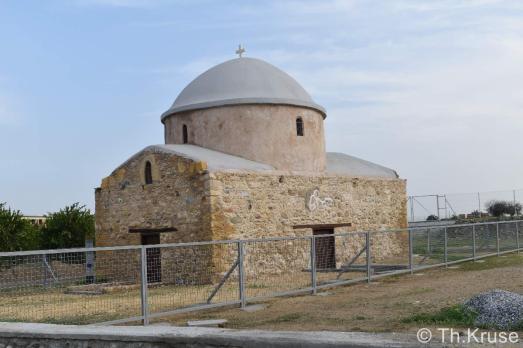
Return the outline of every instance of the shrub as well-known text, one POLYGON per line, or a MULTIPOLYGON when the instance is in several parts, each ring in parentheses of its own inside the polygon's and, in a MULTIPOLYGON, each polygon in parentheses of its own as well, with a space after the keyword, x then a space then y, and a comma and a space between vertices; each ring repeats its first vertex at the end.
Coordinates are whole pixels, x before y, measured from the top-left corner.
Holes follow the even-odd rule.
POLYGON ((506 213, 510 215, 510 216, 519 215, 520 215, 522 210, 522 206, 521 204, 517 202, 515 203, 512 202, 507 204, 507 209, 506 213))
POLYGON ((517 202, 516 203, 512 202, 497 200, 494 200, 487 202, 486 207, 489 214, 496 217, 501 217, 506 214, 512 216, 521 214, 522 208, 521 204, 517 202))
POLYGON ((0 251, 5 252, 28 250, 34 250, 39 248, 39 236, 40 232, 38 227, 34 226, 30 221, 24 219, 22 213, 17 210, 13 210, 9 207, 6 207, 6 203, 0 203, 0 251))
POLYGON ((467 217, 476 218, 480 218, 481 216, 481 212, 479 210, 475 210, 467 215, 469 216, 467 217))
POLYGON ((466 308, 462 305, 455 305, 457 306, 447 307, 442 309, 434 313, 422 313, 413 315, 402 320, 403 323, 414 323, 432 325, 442 324, 451 326, 472 327, 474 326, 474 321, 478 314, 477 313, 466 308))
POLYGON ((55 213, 50 213, 47 217, 46 224, 42 229, 42 248, 47 249, 85 247, 85 239, 94 239, 94 233, 95 229, 94 222, 94 215, 84 206, 80 206, 78 202, 66 207, 55 213))

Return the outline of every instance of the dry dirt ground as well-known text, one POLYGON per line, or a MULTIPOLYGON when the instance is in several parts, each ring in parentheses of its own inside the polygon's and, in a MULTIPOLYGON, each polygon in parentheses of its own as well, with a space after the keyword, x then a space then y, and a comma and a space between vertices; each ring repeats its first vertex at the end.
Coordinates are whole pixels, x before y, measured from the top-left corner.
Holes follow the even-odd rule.
POLYGON ((248 312, 233 308, 202 312, 196 312, 157 320, 177 325, 185 325, 188 320, 219 319, 228 319, 227 328, 282 330, 300 330, 360 331, 375 332, 404 331, 411 332, 419 328, 420 324, 413 323, 409 324, 403 323, 402 319, 420 313, 432 313, 446 307, 461 303, 472 295, 491 289, 498 288, 523 294, 523 253, 488 258, 475 263, 469 262, 449 267, 423 271, 418 273, 383 278, 368 284, 360 284, 328 289, 326 294, 313 296, 309 295, 275 299, 262 303, 266 308, 255 312, 248 312))

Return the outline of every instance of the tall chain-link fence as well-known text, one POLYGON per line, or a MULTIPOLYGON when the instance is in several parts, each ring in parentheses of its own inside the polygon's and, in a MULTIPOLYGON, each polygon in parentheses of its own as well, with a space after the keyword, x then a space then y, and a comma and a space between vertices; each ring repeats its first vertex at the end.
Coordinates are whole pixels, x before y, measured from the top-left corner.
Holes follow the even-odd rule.
POLYGON ((484 218, 490 216, 489 208, 493 202, 504 202, 517 208, 513 209, 509 207, 507 211, 507 215, 520 216, 523 214, 521 207, 523 203, 523 188, 517 190, 513 190, 482 192, 466 193, 443 194, 421 195, 408 197, 408 221, 412 223, 416 222, 441 220, 461 218, 484 218))
POLYGON ((265 298, 302 293, 315 293, 318 289, 364 281, 371 281, 377 278, 486 257, 520 250, 520 242, 523 236, 523 220, 444 226, 430 226, 391 231, 355 232, 340 234, 319 234, 303 237, 289 237, 245 240, 135 246, 0 253, 0 321, 16 321, 72 324, 113 323, 140 321, 146 324, 153 318, 179 313, 231 305, 242 306, 265 298))

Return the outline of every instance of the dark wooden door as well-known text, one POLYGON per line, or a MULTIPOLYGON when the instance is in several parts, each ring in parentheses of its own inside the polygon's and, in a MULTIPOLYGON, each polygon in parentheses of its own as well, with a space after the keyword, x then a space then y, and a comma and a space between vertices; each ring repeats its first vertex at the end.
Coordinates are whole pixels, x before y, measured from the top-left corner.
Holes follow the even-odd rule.
POLYGON ((334 229, 314 229, 313 234, 318 237, 315 240, 315 250, 316 254, 315 258, 316 264, 316 269, 319 270, 336 269, 335 250, 335 244, 334 229))
MULTIPOLYGON (((161 282, 161 255, 160 248, 147 248, 146 252, 147 266, 147 279, 148 283, 152 283, 161 282)), ((151 234, 142 234, 142 245, 151 245, 160 244, 160 237, 159 233, 153 233, 151 234)))

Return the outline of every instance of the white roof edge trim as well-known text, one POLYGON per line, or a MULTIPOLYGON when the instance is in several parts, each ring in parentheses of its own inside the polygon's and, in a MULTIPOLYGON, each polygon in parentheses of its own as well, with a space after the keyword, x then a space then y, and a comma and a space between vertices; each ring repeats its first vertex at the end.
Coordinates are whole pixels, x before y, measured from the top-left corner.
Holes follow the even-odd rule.
POLYGON ((309 103, 301 100, 297 100, 281 98, 282 99, 274 98, 238 98, 234 99, 221 100, 199 103, 172 108, 168 110, 161 115, 161 121, 164 122, 165 118, 183 112, 205 109, 214 107, 238 105, 255 104, 287 105, 304 107, 318 111, 325 120, 326 116, 326 110, 321 106, 315 103, 309 103))
POLYGON ((111 176, 119 170, 138 158, 147 152, 154 153, 163 153, 180 157, 193 161, 203 161, 207 163, 208 169, 213 171, 226 170, 268 171, 272 171, 275 169, 270 165, 254 161, 237 156, 206 148, 190 144, 158 144, 147 146, 134 154, 112 171, 111 176))

